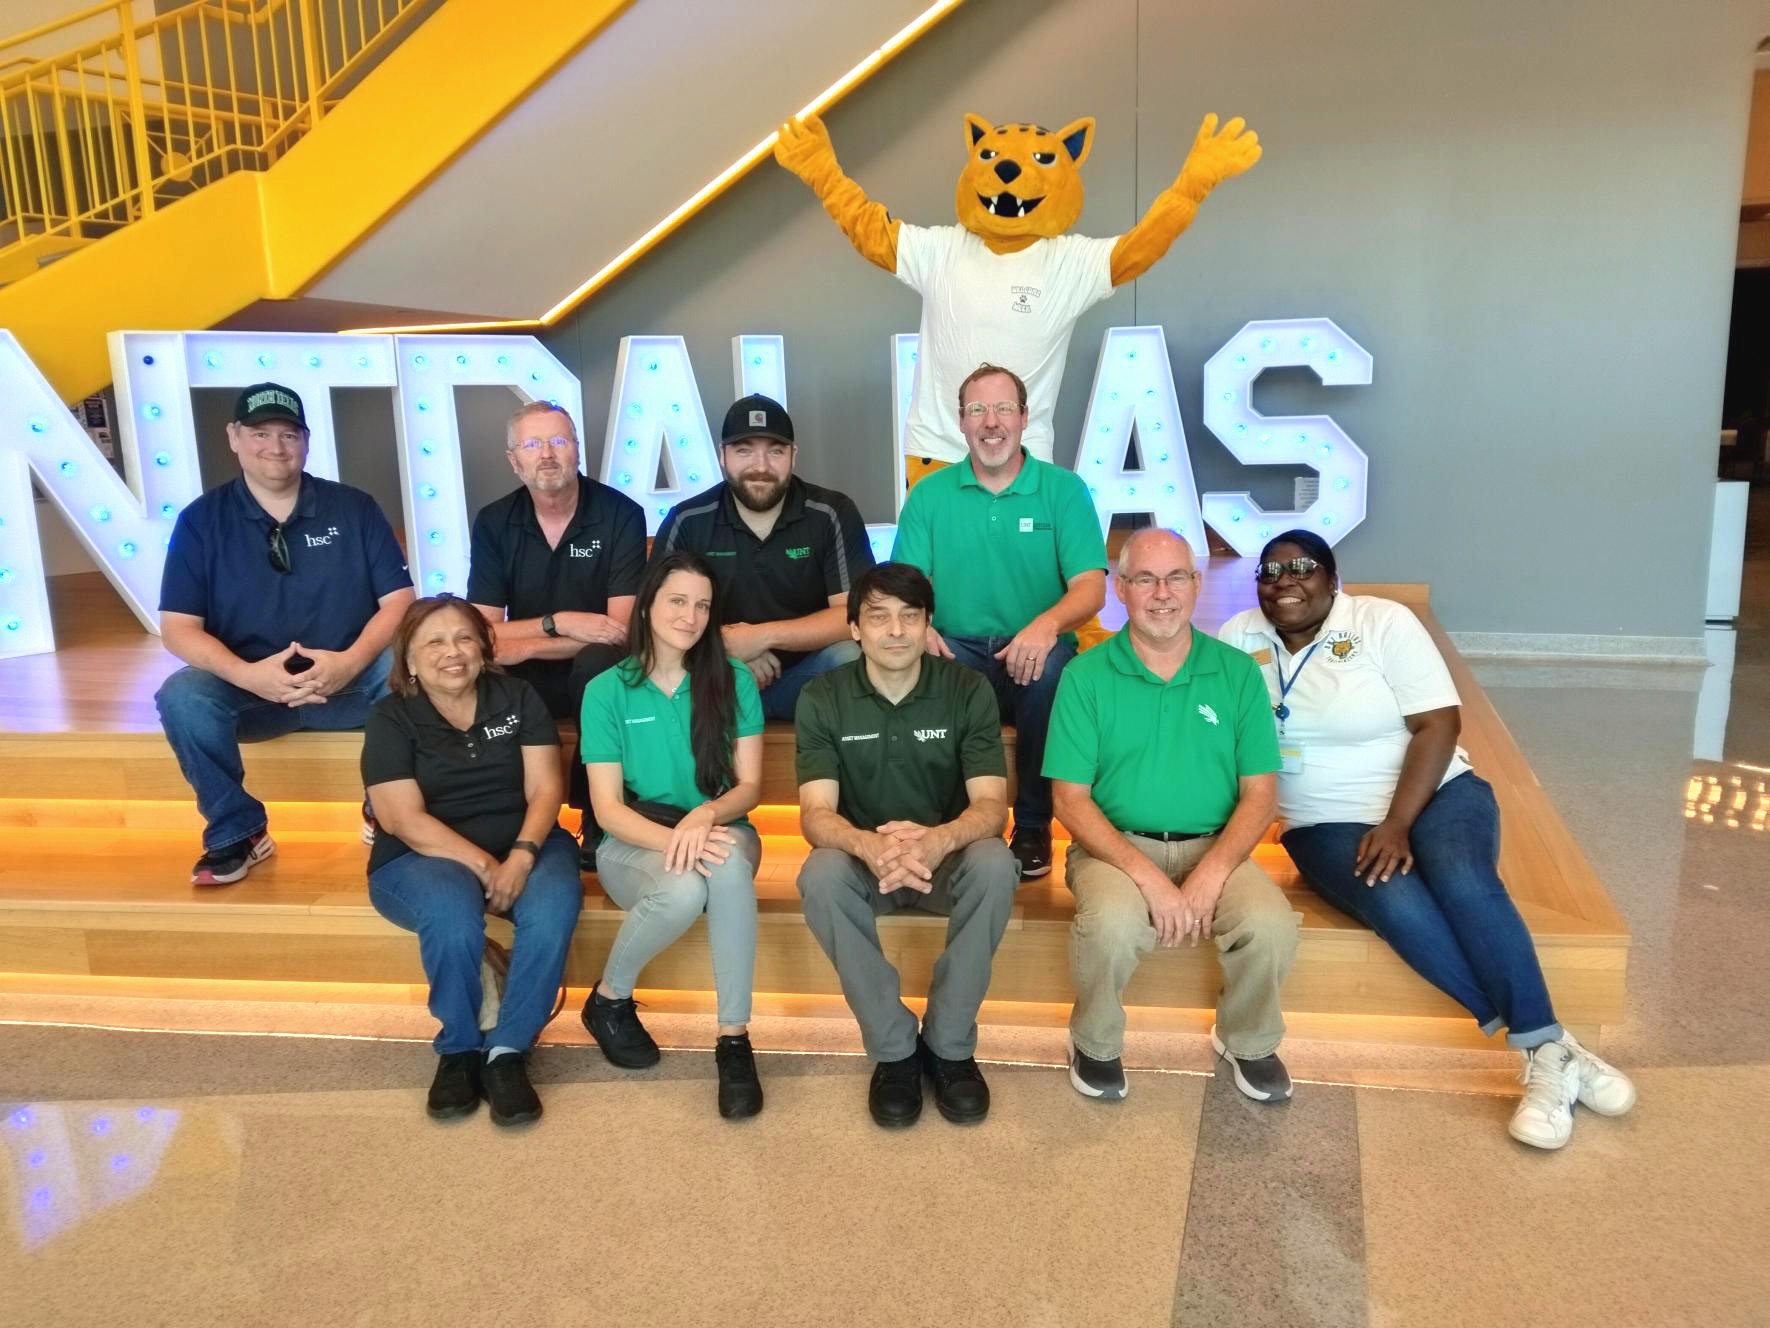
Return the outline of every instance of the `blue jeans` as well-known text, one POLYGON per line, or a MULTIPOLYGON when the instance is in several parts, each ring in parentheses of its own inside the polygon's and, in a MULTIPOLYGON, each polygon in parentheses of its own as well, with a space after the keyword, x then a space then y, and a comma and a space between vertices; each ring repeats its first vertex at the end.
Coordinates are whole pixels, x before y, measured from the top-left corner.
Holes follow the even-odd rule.
POLYGON ((773 720, 793 720, 799 694, 811 678, 859 658, 859 646, 851 639, 832 644, 805 656, 785 671, 760 694, 765 718, 773 720))
POLYGON ((386 649, 350 683, 323 703, 291 707, 263 699, 208 672, 187 666, 169 676, 154 697, 163 729, 206 824, 203 841, 205 852, 231 845, 267 827, 266 807, 244 790, 240 743, 262 741, 304 729, 329 731, 361 729, 370 706, 386 694, 392 654, 386 649))
POLYGON ((1041 775, 1050 717, 1061 673, 1077 652, 1074 642, 1060 638, 1048 656, 1040 678, 1023 686, 1010 681, 1004 663, 993 656, 1009 644, 1010 637, 968 637, 942 634, 957 661, 985 675, 995 691, 1001 717, 1016 728, 1016 793, 1014 807, 1014 828, 1049 832, 1053 809, 1050 781, 1041 775))
POLYGON ((515 926, 510 965, 497 1025, 483 1035, 478 1026, 482 996, 481 969, 485 940, 485 894, 475 874, 457 862, 409 851, 369 875, 369 897, 377 912, 395 925, 418 934, 422 964, 430 984, 429 1009, 442 1025, 433 1045, 440 1055, 505 1045, 526 1052, 550 1018, 582 900, 576 840, 556 825, 547 837, 525 885, 508 914, 515 926))
POLYGON ((1560 1038, 1564 1033, 1557 1023, 1530 935, 1497 873, 1500 819, 1490 784, 1468 771, 1441 786, 1413 824, 1409 837, 1414 857, 1414 870, 1368 887, 1354 869, 1358 842, 1373 827, 1355 823, 1326 823, 1284 832, 1280 841, 1308 883, 1326 899, 1376 932, 1421 976, 1469 1010, 1486 1033, 1507 1027, 1509 1047, 1528 1049, 1560 1038))

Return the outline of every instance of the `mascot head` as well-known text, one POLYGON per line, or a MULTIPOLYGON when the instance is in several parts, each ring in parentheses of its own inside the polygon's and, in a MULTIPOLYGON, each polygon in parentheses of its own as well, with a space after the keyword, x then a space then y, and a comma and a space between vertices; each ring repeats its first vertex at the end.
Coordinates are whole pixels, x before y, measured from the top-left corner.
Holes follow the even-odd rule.
POLYGON ((1077 220, 1083 207, 1084 191, 1079 168, 1090 152, 1095 126, 1093 118, 1081 118, 1055 131, 1025 123, 992 124, 978 115, 965 116, 968 161, 959 178, 955 199, 959 224, 987 241, 1008 242, 1008 247, 1020 247, 1034 239, 1062 234, 1077 220))

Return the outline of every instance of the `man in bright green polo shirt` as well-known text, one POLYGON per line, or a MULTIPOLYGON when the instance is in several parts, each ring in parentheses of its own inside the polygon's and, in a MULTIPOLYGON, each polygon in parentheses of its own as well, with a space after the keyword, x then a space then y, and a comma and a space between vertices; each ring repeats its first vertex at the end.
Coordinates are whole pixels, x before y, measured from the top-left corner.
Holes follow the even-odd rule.
POLYGON ((814 678, 800 695, 795 720, 802 834, 813 846, 798 879, 807 923, 834 965, 874 1066, 868 1106, 880 1126, 908 1126, 921 1114, 921 1075, 930 1075, 941 1115, 957 1123, 981 1121, 989 1109, 989 1090, 975 1063, 976 1017, 989 983, 992 960, 1011 913, 1018 878, 1014 860, 1000 837, 1007 811, 1005 768, 996 703, 985 680, 959 664, 924 654, 925 630, 937 600, 925 575, 904 563, 885 563, 857 577, 847 603, 848 618, 863 657, 814 678), (875 916, 911 907, 948 916, 946 947, 934 967, 922 1026, 901 999, 899 975, 881 948, 875 916))
POLYGON ((1298 919, 1281 890, 1249 856, 1273 820, 1280 755, 1267 689, 1253 659, 1191 626, 1201 582, 1189 545, 1174 532, 1149 527, 1135 532, 1120 553, 1115 589, 1127 609, 1127 627, 1067 669, 1053 710, 1043 772, 1053 780, 1056 813, 1073 836, 1065 878, 1077 904, 1069 942, 1076 999, 1071 1018, 1071 1083, 1094 1098, 1122 1098, 1127 1090, 1121 1060, 1125 1023, 1121 994, 1142 958, 1155 948, 1214 939, 1224 980, 1211 1039, 1244 1095, 1264 1103, 1289 1098, 1292 1084, 1276 1051, 1285 1031, 1278 998, 1298 943, 1298 919))
POLYGON ((1017 783, 1011 848, 1024 880, 1046 875, 1051 865, 1051 783, 1041 774, 1051 709, 1062 673, 1077 652, 1075 629, 1090 620, 1103 606, 1106 551, 1098 514, 1080 477, 1029 455, 1019 442, 1027 421, 1025 384, 1007 369, 985 363, 964 380, 959 391, 960 425, 970 451, 967 460, 926 477, 912 490, 901 512, 893 559, 922 568, 933 584, 938 608, 928 634, 929 653, 955 659, 985 675, 995 692, 1002 720, 1015 724, 1017 783))

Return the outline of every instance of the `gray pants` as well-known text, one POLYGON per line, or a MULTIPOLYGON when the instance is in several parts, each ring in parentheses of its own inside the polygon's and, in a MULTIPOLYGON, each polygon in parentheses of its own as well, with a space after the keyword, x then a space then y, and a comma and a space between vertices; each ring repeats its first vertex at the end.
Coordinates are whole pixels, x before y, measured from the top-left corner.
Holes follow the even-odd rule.
POLYGON ((976 1016, 989 984, 992 959, 1009 919, 1018 882, 1018 866, 1002 839, 992 837, 974 842, 945 859, 935 871, 928 895, 906 888, 881 894, 877 878, 863 860, 832 848, 816 848, 807 859, 797 880, 807 923, 837 971, 845 997, 858 1022, 867 1055, 874 1061, 902 1060, 916 1050, 917 1019, 902 1001, 899 974, 882 952, 875 917, 911 907, 949 917, 946 947, 933 969, 922 1032, 934 1054, 946 1059, 962 1060, 974 1055, 977 1037, 976 1016))
POLYGON ((719 1024, 744 1025, 750 1019, 757 939, 757 910, 754 879, 762 851, 756 831, 747 825, 730 826, 738 841, 737 849, 706 878, 696 872, 672 873, 665 870, 663 853, 634 846, 612 835, 605 836, 597 851, 597 873, 606 894, 628 912, 605 963, 602 980, 617 998, 630 997, 646 964, 685 932, 702 912, 706 912, 719 1024))

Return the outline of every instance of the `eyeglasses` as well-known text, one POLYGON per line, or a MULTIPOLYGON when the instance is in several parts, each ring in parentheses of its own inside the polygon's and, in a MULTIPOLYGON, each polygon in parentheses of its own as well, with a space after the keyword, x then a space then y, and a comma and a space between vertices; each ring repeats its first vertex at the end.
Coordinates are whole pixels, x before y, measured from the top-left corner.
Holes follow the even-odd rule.
POLYGON ((1159 584, 1164 586, 1172 593, 1179 594, 1200 575, 1194 570, 1176 570, 1163 577, 1159 577, 1152 573, 1144 572, 1123 578, 1127 584, 1141 593, 1149 593, 1159 584))
POLYGON ((1012 416, 1019 415, 1023 409, 1017 401, 1002 401, 993 403, 971 402, 962 408, 962 414, 978 420, 991 410, 998 416, 1012 416))
POLYGON ((557 435, 546 439, 534 438, 523 439, 509 445, 509 450, 519 450, 532 453, 544 446, 560 450, 576 447, 576 441, 571 438, 557 435))
POLYGON ((269 562, 273 569, 280 574, 289 575, 292 571, 292 564, 283 525, 274 523, 267 532, 267 549, 269 562))
POLYGON ((1288 572, 1298 579, 1307 578, 1322 565, 1313 559, 1302 555, 1284 562, 1270 561, 1258 564, 1255 571, 1256 581, 1263 583, 1276 582, 1284 573, 1288 572))

